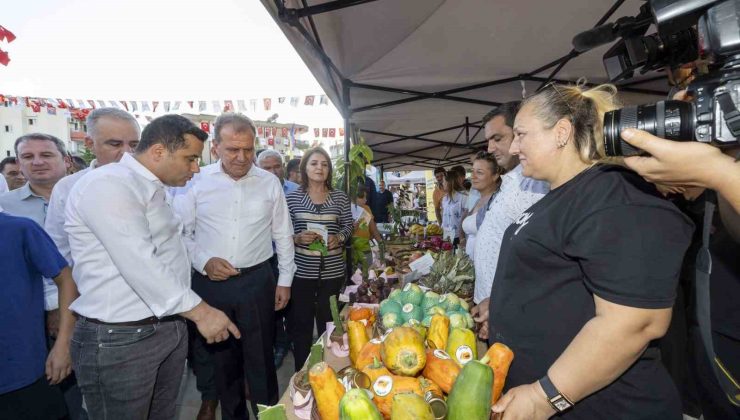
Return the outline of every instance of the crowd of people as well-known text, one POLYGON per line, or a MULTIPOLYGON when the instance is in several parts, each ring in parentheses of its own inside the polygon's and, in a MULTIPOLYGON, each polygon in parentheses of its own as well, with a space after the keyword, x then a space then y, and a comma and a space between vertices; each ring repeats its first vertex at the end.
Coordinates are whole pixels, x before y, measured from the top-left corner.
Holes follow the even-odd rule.
MULTIPOLYGON (((273 405, 279 400, 276 369, 291 348, 297 372, 308 357, 316 329, 320 335, 331 318, 328 297, 338 294, 348 277, 344 251, 354 235, 382 241, 375 223, 388 222, 393 193, 369 179, 352 198, 333 187, 332 158, 320 147, 286 163, 275 150, 256 151, 254 122, 239 113, 224 113, 215 121, 212 151, 218 162, 199 167, 207 134, 183 116, 168 115, 152 120, 142 131, 128 112, 101 107, 88 115, 86 145, 97 157, 88 168, 74 168, 61 140, 43 133, 22 135, 15 143, 16 156, 0 163, 9 192, 0 195, 0 225, 6 240, 0 242, 0 270, 4 279, 0 300, 6 309, 0 325, 0 418, 39 419, 172 419, 186 358, 194 371, 203 402, 198 419, 213 419, 220 401, 222 419, 248 418, 247 403, 273 405)), ((733 158, 706 144, 669 142, 636 130, 626 130, 622 137, 651 154, 617 161, 605 157, 601 127, 604 113, 619 106, 613 85, 588 89, 552 84, 522 102, 504 103, 482 118, 488 149, 472 154, 470 181, 463 166, 435 170, 434 211, 446 235, 473 258, 476 275, 473 313, 480 339, 507 344, 516 353, 503 398, 491 408, 506 420, 564 418, 680 419, 683 412, 710 419, 734 418, 740 413, 712 366, 715 360, 732 384, 740 369, 740 317, 733 299, 740 290, 739 246, 740 172, 733 158), (695 299, 688 299, 695 255, 704 247, 712 253, 711 313, 713 348, 707 350, 692 314, 695 299), (695 201, 704 188, 717 191, 718 215, 702 239, 702 222, 684 201, 659 191, 677 191, 695 201), (664 361, 672 358, 684 361, 672 367, 664 361), (684 346, 662 346, 670 339, 684 346), (682 385, 694 377, 692 390, 682 385)))

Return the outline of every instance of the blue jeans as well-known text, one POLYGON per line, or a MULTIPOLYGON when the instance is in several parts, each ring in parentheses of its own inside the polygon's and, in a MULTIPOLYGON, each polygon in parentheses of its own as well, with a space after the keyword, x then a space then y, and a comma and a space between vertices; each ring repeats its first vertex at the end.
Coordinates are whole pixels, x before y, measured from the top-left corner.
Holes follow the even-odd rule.
POLYGON ((81 316, 76 323, 71 345, 71 354, 78 384, 84 396, 90 420, 147 419, 173 419, 176 414, 176 403, 187 352, 187 330, 184 320, 179 319, 139 326, 126 326, 92 323, 81 316))

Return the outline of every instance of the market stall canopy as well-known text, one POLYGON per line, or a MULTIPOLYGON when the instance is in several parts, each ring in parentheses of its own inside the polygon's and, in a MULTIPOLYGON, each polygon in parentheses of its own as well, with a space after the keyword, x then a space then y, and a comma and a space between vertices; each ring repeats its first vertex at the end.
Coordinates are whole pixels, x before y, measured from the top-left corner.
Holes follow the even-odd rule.
POLYGON ((396 185, 408 183, 412 184, 423 183, 427 182, 426 181, 425 171, 411 171, 399 176, 395 173, 385 173, 385 180, 388 185, 396 185))
MULTIPOLYGON (((601 60, 609 45, 580 54, 572 50, 571 43, 573 36, 598 24, 637 14, 642 0, 559 0, 498 0, 261 0, 338 109, 361 131, 362 136, 374 151, 374 165, 383 165, 385 171, 423 169, 468 162, 468 156, 476 149, 486 145, 479 119, 498 104, 522 98, 523 90, 529 95, 549 80, 574 82, 584 76, 590 84, 608 81, 601 60)), ((668 90, 665 78, 654 72, 620 85, 624 103, 648 103, 664 98, 668 90)))

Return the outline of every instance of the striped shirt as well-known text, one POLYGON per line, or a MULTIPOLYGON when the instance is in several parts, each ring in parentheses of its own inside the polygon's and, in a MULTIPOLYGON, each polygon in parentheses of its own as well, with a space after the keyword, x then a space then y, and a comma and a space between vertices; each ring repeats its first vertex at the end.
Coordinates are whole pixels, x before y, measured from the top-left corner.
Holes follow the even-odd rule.
POLYGON ((295 235, 307 231, 307 223, 321 224, 327 227, 329 235, 337 235, 342 245, 338 248, 329 250, 329 255, 322 257, 319 251, 308 250, 308 246, 296 244, 295 249, 296 277, 314 279, 322 278, 327 279, 343 278, 345 275, 344 244, 352 237, 353 223, 348 196, 344 192, 337 190, 330 191, 324 204, 317 205, 312 202, 307 192, 300 188, 286 196, 295 235))

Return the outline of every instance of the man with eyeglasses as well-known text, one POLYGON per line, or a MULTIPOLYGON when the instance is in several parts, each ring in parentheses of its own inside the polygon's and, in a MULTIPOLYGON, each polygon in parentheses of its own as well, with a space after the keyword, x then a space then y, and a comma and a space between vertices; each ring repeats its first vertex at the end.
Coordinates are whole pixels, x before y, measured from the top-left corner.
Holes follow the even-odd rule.
POLYGON ((471 311, 476 321, 481 324, 478 335, 483 339, 495 340, 495 337, 488 337, 488 316, 489 298, 497 266, 499 254, 504 233, 508 226, 518 219, 524 211, 542 198, 549 190, 549 185, 545 182, 535 180, 522 175, 522 168, 517 157, 509 152, 514 137, 513 126, 519 107, 519 101, 502 104, 483 117, 484 131, 488 146, 488 152, 493 154, 498 164, 506 173, 502 177, 501 187, 487 210, 492 216, 486 217, 478 230, 474 252, 476 277, 474 300, 476 306, 471 311))

